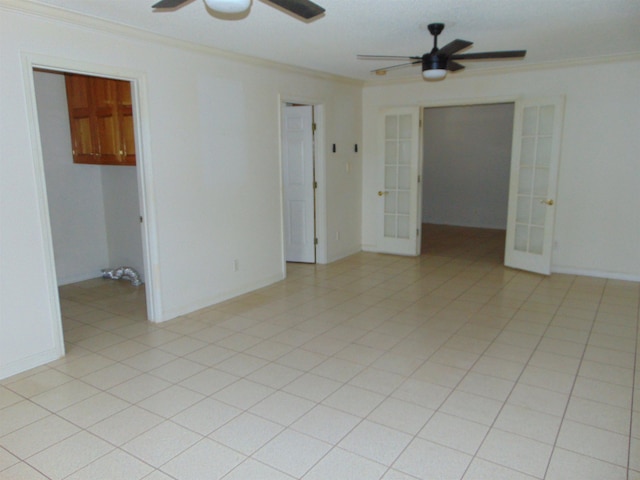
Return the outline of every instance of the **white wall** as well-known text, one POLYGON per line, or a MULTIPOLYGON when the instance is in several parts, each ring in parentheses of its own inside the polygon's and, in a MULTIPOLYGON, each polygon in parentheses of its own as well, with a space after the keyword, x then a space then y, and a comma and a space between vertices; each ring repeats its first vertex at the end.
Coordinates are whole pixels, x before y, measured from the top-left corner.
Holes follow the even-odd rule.
MULTIPOLYGON (((144 280, 144 256, 142 246, 141 230, 139 217, 140 213, 136 168, 132 166, 98 166, 101 170, 101 176, 103 197, 102 197, 105 213, 106 236, 108 249, 108 262, 100 268, 116 268, 122 266, 133 267, 139 273, 142 280, 144 280)), ((100 270, 97 270, 95 276, 99 276, 100 270)))
POLYGON ((460 226, 501 229, 506 228, 511 149, 513 126, 513 103, 426 108, 423 115, 423 169, 422 222, 460 226))
POLYGON ((328 177, 333 183, 332 188, 340 195, 335 195, 327 191, 327 240, 329 248, 328 261, 333 261, 361 251, 361 240, 362 160, 361 156, 362 148, 361 132, 362 124, 362 108, 360 87, 356 95, 340 93, 333 100, 340 105, 343 113, 329 124, 326 153, 326 168, 328 177), (332 146, 335 142, 337 151, 332 153, 332 146), (358 153, 354 152, 356 143, 358 147, 358 153))
MULTIPOLYGON (((0 82, 2 86, 0 133, 0 253, 0 378, 61 355, 59 313, 49 233, 43 226, 49 218, 40 191, 44 189, 38 138, 34 138, 29 105, 32 76, 24 64, 84 71, 134 80, 136 94, 141 106, 140 143, 147 227, 152 237, 150 250, 155 320, 166 320, 283 278, 279 111, 281 98, 310 99, 325 106, 326 152, 331 144, 361 143, 361 84, 256 62, 250 63, 142 34, 131 34, 122 27, 116 35, 100 22, 88 20, 90 28, 74 25, 80 18, 66 14, 64 20, 40 17, 40 13, 53 16, 54 10, 13 1, 0 5, 0 82), (233 259, 239 259, 239 272, 233 272, 233 259), (33 10, 23 15, 21 8, 33 10)), ((329 260, 360 249, 361 160, 345 150, 326 160, 327 227, 342 232, 340 243, 326 241, 329 260), (351 162, 350 174, 343 166, 347 160, 351 162)))
POLYGON ((487 74, 458 73, 438 83, 416 82, 365 86, 363 97, 363 136, 365 144, 363 159, 363 243, 367 249, 376 250, 376 214, 370 196, 377 190, 379 147, 375 138, 379 108, 391 106, 425 106, 500 101, 522 97, 564 95, 566 101, 558 188, 556 204, 555 246, 552 257, 552 270, 627 279, 640 279, 640 164, 637 157, 640 150, 640 96, 637 91, 640 74, 640 60, 636 58, 594 64, 487 74))

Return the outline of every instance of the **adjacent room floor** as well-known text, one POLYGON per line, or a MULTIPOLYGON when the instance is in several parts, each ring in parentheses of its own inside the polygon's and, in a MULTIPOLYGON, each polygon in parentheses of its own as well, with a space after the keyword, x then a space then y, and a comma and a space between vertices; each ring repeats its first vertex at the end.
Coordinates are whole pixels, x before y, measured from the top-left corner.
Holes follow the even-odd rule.
POLYGON ((426 255, 417 258, 361 253, 329 265, 289 265, 287 280, 169 322, 154 325, 145 321, 144 288, 117 281, 97 279, 60 288, 67 355, 61 360, 0 382, 0 479, 113 479, 338 480, 481 479, 640 480, 640 379, 638 357, 639 283, 566 275, 539 276, 502 267, 503 232, 431 227, 425 229, 426 255))

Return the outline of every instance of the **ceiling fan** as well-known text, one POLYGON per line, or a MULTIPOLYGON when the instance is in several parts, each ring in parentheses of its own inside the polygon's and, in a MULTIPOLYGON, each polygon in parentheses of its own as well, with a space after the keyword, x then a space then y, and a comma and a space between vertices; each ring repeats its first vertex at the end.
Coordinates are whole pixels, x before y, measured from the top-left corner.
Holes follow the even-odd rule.
POLYGON ((456 53, 471 46, 473 42, 457 39, 438 49, 437 44, 437 37, 443 30, 445 25, 441 23, 433 23, 428 25, 428 30, 434 37, 434 45, 431 51, 420 56, 396 56, 374 55, 358 55, 358 59, 382 59, 409 60, 405 63, 377 69, 372 72, 382 76, 389 70, 418 64, 422 64, 422 76, 428 80, 439 80, 444 78, 448 71, 456 71, 466 68, 456 60, 506 59, 513 58, 521 58, 525 56, 527 50, 498 51, 460 54, 456 53))
MULTIPOLYGON (((267 1, 304 19, 311 19, 325 12, 325 9, 314 3, 309 0, 269 0, 267 1)), ((217 12, 230 14, 243 12, 249 8, 251 4, 251 0, 205 0, 206 5, 217 12)), ((160 0, 151 7, 155 9, 170 9, 177 8, 191 0, 160 0)))

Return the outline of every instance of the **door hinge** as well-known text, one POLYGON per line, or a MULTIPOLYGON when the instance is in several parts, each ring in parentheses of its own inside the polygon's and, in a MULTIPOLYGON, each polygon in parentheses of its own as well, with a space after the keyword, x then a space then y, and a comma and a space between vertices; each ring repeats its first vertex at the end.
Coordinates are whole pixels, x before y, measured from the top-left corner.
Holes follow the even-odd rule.
POLYGON ((422 182, 421 181, 421 175, 418 175, 417 180, 418 183, 422 182))
POLYGON ((317 128, 317 126, 315 122, 313 122, 312 125, 312 132, 316 133, 315 132, 317 128))
POLYGON ((139 219, 140 223, 143 223, 143 216, 139 216, 139 219))
POLYGON ((318 245, 318 238, 315 238, 314 241, 314 245, 318 245))
POLYGON ((420 231, 418 228, 416 231, 416 235, 419 236, 420 235, 420 231))

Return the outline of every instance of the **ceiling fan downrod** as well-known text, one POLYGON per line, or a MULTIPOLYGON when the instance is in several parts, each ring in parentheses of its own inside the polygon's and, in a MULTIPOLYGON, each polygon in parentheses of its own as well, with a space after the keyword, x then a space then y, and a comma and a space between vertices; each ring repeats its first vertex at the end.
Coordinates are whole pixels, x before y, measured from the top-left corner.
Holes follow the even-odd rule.
POLYGON ((438 51, 437 42, 437 38, 439 34, 441 34, 444 29, 445 25, 442 23, 433 23, 428 25, 428 29, 430 33, 434 36, 434 44, 433 48, 431 52, 433 54, 437 52, 438 51))

